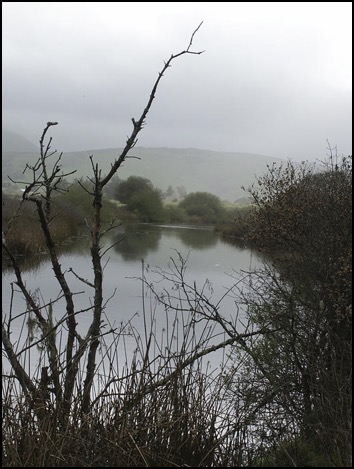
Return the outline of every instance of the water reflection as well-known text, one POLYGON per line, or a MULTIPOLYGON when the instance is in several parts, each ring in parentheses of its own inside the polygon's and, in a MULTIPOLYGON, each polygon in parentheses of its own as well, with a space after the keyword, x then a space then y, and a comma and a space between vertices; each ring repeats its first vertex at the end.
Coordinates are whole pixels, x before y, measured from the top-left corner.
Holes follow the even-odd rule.
POLYGON ((187 229, 174 230, 173 235, 179 237, 183 244, 187 247, 195 249, 207 249, 213 246, 217 243, 218 237, 213 230, 203 230, 202 233, 198 229, 194 229, 186 228, 187 229))
MULTIPOLYGON (((114 251, 121 256, 124 261, 134 261, 146 258, 148 254, 158 251, 162 237, 177 239, 181 242, 181 245, 189 249, 204 250, 214 247, 220 238, 213 228, 203 227, 144 224, 126 224, 118 227, 114 233, 108 244, 114 245, 114 251)), ((69 239, 58 247, 58 255, 82 254, 85 255, 89 254, 90 240, 88 236, 80 236, 80 237, 69 239)), ((24 271, 37 271, 50 260, 48 253, 44 253, 37 255, 18 257, 19 267, 24 271)), ((2 260, 2 268, 4 272, 12 269, 8 259, 4 256, 2 260)))
POLYGON ((124 227, 120 227, 112 237, 112 243, 116 243, 113 249, 122 256, 123 260, 127 261, 134 260, 139 260, 145 258, 149 252, 154 252, 158 250, 159 244, 161 237, 161 231, 155 225, 149 225, 149 227, 129 224, 124 227))
MULTIPOLYGON (((74 254, 83 254, 89 252, 90 238, 86 235, 81 235, 81 236, 69 238, 64 242, 56 245, 58 256, 74 254)), ((39 270, 50 261, 50 257, 48 251, 43 251, 42 253, 29 255, 15 255, 15 259, 17 260, 19 267, 23 271, 30 271, 34 273, 39 270)), ((2 271, 5 272, 12 271, 13 268, 8 257, 4 254, 2 258, 2 271)))
POLYGON ((212 247, 216 244, 219 238, 213 229, 200 229, 193 227, 175 226, 144 224, 128 224, 119 228, 114 235, 112 239, 112 243, 116 243, 114 247, 115 251, 120 254, 125 261, 132 260, 139 260, 146 257, 149 253, 157 251, 163 234, 166 238, 170 237, 179 239, 184 247, 196 249, 200 250, 212 247))
MULTIPOLYGON (((231 320, 239 311, 239 306, 235 307, 235 297, 230 294, 225 295, 237 281, 233 274, 239 270, 251 270, 259 257, 248 250, 242 250, 221 240, 219 234, 210 229, 203 229, 190 227, 134 224, 119 227, 112 237, 102 238, 102 254, 114 243, 118 243, 103 256, 104 268, 104 281, 105 315, 107 323, 114 327, 129 323, 143 336, 144 332, 141 318, 144 310, 155 315, 156 333, 161 334, 166 324, 164 305, 155 304, 155 297, 146 290, 143 294, 141 282, 136 280, 142 275, 141 258, 151 267, 144 273, 149 283, 154 284, 158 294, 173 290, 176 286, 166 279, 161 278, 161 271, 170 272, 171 259, 178 261, 178 252, 186 261, 185 279, 188 283, 205 292, 212 304, 218 304, 219 313, 231 320)), ((76 293, 74 298, 76 311, 82 311, 93 306, 93 290, 71 273, 72 268, 80 277, 93 282, 93 272, 88 239, 81 239, 76 243, 67 247, 67 251, 60 256, 60 263, 72 290, 76 293)), ((54 275, 49 259, 37 263, 35 270, 24 271, 24 280, 31 293, 39 289, 43 297, 42 304, 47 304, 60 296, 61 290, 54 275)), ((9 316, 10 312, 14 315, 26 311, 26 303, 21 293, 17 293, 12 297, 12 284, 16 281, 14 273, 10 270, 3 273, 2 279, 3 293, 3 312, 9 316)), ((78 329, 81 334, 86 334, 92 317, 90 313, 77 315, 78 329)), ((63 317, 65 306, 63 299, 53 305, 54 318, 58 320, 63 317)), ((124 358, 129 348, 129 353, 133 354, 136 341, 128 339, 119 351, 124 358)), ((14 337, 20 337, 23 330, 22 317, 12 323, 14 337)), ((37 359, 33 354, 34 365, 37 359)), ((220 359, 215 357, 215 364, 220 359)))

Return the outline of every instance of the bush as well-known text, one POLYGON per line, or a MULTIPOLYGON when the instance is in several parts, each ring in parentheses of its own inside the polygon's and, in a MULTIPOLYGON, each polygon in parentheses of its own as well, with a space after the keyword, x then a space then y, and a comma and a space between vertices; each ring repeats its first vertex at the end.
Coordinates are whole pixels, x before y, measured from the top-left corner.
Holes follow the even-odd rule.
POLYGON ((165 205, 164 210, 164 217, 167 222, 174 223, 185 223, 187 220, 187 216, 184 209, 174 204, 170 203, 165 205))
POLYGON ((130 176, 127 180, 123 181, 120 180, 116 181, 115 192, 115 198, 120 202, 126 205, 126 208, 138 219, 145 222, 157 222, 163 220, 163 211, 162 194, 160 190, 154 187, 150 180, 146 178, 135 176, 130 176))
POLYGON ((163 206, 160 191, 156 189, 147 187, 144 189, 140 190, 136 193, 132 195, 127 204, 128 209, 132 211, 141 221, 148 222, 157 222, 163 220, 163 206))
POLYGON ((195 192, 187 195, 185 197, 178 205, 180 208, 184 209, 187 214, 195 219, 195 221, 199 221, 205 223, 215 223, 221 219, 225 215, 225 211, 220 200, 217 196, 207 192, 195 192))
POLYGON ((217 226, 217 231, 221 233, 223 236, 235 238, 240 242, 242 242, 248 237, 250 230, 250 226, 252 226, 252 220, 255 214, 254 211, 254 207, 250 205, 247 205, 236 208, 232 213, 228 214, 228 221, 221 223, 217 226))
MULTIPOLYGON (((66 218, 70 224, 76 226, 76 233, 78 233, 80 227, 86 226, 85 218, 88 222, 92 221, 93 213, 92 196, 89 192, 93 189, 91 184, 85 183, 81 180, 75 180, 73 184, 69 187, 65 193, 54 198, 56 209, 61 212, 61 218, 66 218)), ((106 223, 110 222, 113 218, 117 217, 118 213, 116 205, 108 200, 107 198, 103 198, 102 205, 102 221, 106 223)))
POLYGON ((149 179, 141 177, 135 176, 131 176, 126 180, 120 180, 116 181, 116 186, 114 195, 117 200, 124 204, 128 204, 132 197, 141 191, 148 189, 153 189, 153 185, 149 179))
POLYGON ((252 324, 267 331, 262 338, 249 343, 251 352, 247 372, 239 379, 244 383, 249 382, 245 399, 255 403, 261 396, 268 396, 268 411, 256 418, 264 424, 261 434, 265 440, 271 434, 272 445, 276 449, 269 461, 272 466, 284 466, 286 461, 292 466, 317 466, 317 464, 336 467, 346 465, 351 461, 352 371, 351 365, 352 357, 352 173, 351 158, 343 158, 341 162, 330 160, 320 173, 305 164, 299 165, 289 162, 286 166, 272 167, 250 190, 256 206, 253 216, 246 225, 246 238, 266 255, 269 261, 262 268, 250 273, 250 292, 242 298, 248 308, 248 316, 252 324), (284 434, 291 436, 290 443, 284 446, 284 434))

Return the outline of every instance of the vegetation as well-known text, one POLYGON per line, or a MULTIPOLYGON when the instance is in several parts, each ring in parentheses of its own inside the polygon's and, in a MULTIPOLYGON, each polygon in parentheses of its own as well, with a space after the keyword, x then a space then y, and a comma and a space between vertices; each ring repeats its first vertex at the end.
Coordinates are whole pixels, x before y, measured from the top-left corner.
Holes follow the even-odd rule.
MULTIPOLYGON (((133 222, 158 222, 184 224, 215 224, 217 220, 223 220, 229 217, 233 207, 231 203, 226 207, 217 196, 207 193, 193 193, 184 196, 180 202, 164 200, 162 192, 158 189, 146 178, 130 176, 127 180, 122 180, 117 177, 110 183, 103 197, 102 212, 102 223, 107 227, 114 218, 125 224, 133 222)), ((52 200, 55 216, 51 222, 51 231, 54 240, 62 250, 70 249, 70 241, 82 236, 88 236, 87 221, 93 218, 93 209, 89 183, 75 179, 71 185, 62 180, 62 193, 54 196, 52 200)), ((7 233, 7 245, 16 256, 33 258, 46 252, 46 243, 34 209, 31 203, 25 198, 18 207, 19 196, 3 193, 3 203, 2 222, 5 227, 13 217, 11 228, 7 233), (16 217, 12 216, 16 211, 16 217)), ((172 186, 167 193, 167 198, 172 190, 172 186)))
POLYGON ((250 231, 254 217, 254 207, 250 204, 246 205, 240 205, 233 209, 229 208, 227 219, 222 222, 217 223, 216 227, 216 231, 220 232, 222 236, 226 239, 234 238, 239 246, 245 244, 251 245, 248 235, 250 231))
POLYGON ((163 220, 163 209, 162 194, 160 190, 154 187, 149 179, 136 176, 131 176, 125 181, 118 181, 114 193, 115 198, 120 202, 126 205, 126 208, 134 214, 137 218, 139 220, 146 222, 157 222, 163 220))
MULTIPOLYGON (((185 50, 168 58, 159 74, 139 120, 132 119, 133 129, 122 152, 105 176, 91 156, 92 176, 68 189, 63 182, 67 175, 61 171, 61 156, 51 151, 51 138, 47 141, 47 132, 58 123, 48 121, 40 141, 40 157, 34 165, 27 165, 30 176, 18 208, 14 207, 4 231, 2 245, 15 277, 11 293, 25 299, 23 311, 13 311, 13 301, 3 316, 2 331, 3 354, 6 358, 3 374, 3 467, 224 467, 351 466, 351 161, 332 156, 323 173, 317 173, 306 166, 271 167, 250 191, 255 205, 244 221, 246 237, 269 257, 262 270, 240 274, 232 287, 219 299, 212 300, 212 286, 207 280, 200 288, 186 276, 188 260, 177 253, 169 268, 152 270, 142 262, 141 285, 144 334, 139 335, 130 321, 117 327, 111 325, 105 314, 107 299, 104 294, 104 269, 109 249, 102 249, 103 236, 115 228, 114 222, 104 223, 103 211, 107 205, 106 190, 135 144, 152 104, 161 79, 174 60, 187 54, 201 54, 190 50, 198 26, 185 50), (59 287, 58 298, 45 298, 45 292, 30 291, 10 241, 20 211, 34 213, 59 287), (73 197, 74 217, 81 219, 90 237, 91 279, 72 269, 65 271, 61 267, 55 228, 61 208, 67 203, 67 197, 73 197), (224 351, 223 370, 216 375, 202 361, 216 351, 224 351), (235 309, 228 317, 220 313, 220 304, 226 295, 234 296, 235 309), (87 307, 78 306, 77 289, 71 286, 71 278, 81 283, 87 297, 87 307), (34 349, 41 355, 35 370, 30 360, 34 349), (21 335, 15 335, 14 324, 22 318, 21 335), (128 351, 128 340, 136 343, 131 357, 128 351), (166 328, 161 330, 161 315, 165 315, 166 328), (243 305, 246 309, 244 318, 238 311, 243 305), (79 321, 84 315, 86 328, 79 321)), ((209 193, 188 194, 176 207, 175 216, 212 217, 216 221, 223 217, 220 201, 209 193)), ((121 197, 142 215, 142 203, 154 190, 147 181, 137 181, 144 187, 121 197)))
MULTIPOLYGON (((332 153, 321 172, 306 164, 296 165, 290 162, 284 167, 275 165, 250 189, 255 205, 245 224, 245 241, 257 246, 269 259, 262 270, 250 276, 250 292, 242 298, 248 306, 249 318, 255 326, 264 328, 270 325, 277 330, 248 344, 249 352, 245 368, 247 374, 241 373, 237 380, 243 380, 243 396, 256 405, 262 398, 268 400, 267 406, 256 414, 262 423, 263 442, 272 441, 265 458, 259 455, 264 464, 272 466, 294 465, 311 466, 348 466, 351 460, 351 369, 352 319, 351 314, 352 276, 352 169, 351 158, 340 158, 332 153)), ((230 385, 230 392, 240 393, 239 381, 230 385)))
POLYGON ((175 191, 170 185, 164 194, 157 188, 155 188, 150 180, 146 178, 135 176, 131 176, 126 180, 122 180, 117 178, 111 182, 106 192, 113 198, 119 201, 138 220, 146 222, 190 223, 199 224, 214 224, 227 218, 229 210, 225 208, 221 201, 217 196, 207 192, 195 192, 186 194, 182 187, 177 187, 175 191))
POLYGON ((221 203, 220 199, 216 196, 212 194, 205 192, 196 192, 186 195, 181 202, 179 202, 178 206, 186 211, 187 215, 200 222, 209 222, 215 223, 220 220, 225 215, 225 211, 221 203))
MULTIPOLYGON (((69 241, 82 235, 87 235, 87 228, 86 221, 92 219, 93 209, 91 197, 81 188, 89 185, 76 180, 71 184, 62 184, 62 193, 56 194, 52 199, 53 218, 50 223, 51 232, 54 242, 63 249, 67 248, 69 241)), ((46 252, 46 243, 44 234, 38 222, 38 216, 31 202, 24 198, 19 205, 19 196, 11 196, 3 193, 2 197, 3 201, 2 221, 4 226, 9 225, 6 235, 6 245, 17 256, 24 256, 28 258, 46 252)), ((102 210, 102 222, 107 225, 117 214, 117 207, 108 200, 105 200, 102 210)))

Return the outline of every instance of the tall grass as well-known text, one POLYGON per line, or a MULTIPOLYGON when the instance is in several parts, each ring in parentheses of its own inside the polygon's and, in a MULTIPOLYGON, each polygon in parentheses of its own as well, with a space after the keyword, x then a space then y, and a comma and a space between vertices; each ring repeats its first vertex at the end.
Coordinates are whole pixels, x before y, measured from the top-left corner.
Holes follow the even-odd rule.
MULTIPOLYGON (((110 340, 101 339, 100 358, 92 399, 91 412, 86 415, 80 414, 83 373, 77 375, 75 398, 71 404, 69 413, 64 420, 60 417, 61 411, 50 392, 46 397, 46 406, 41 408, 41 413, 31 405, 12 374, 3 370, 3 454, 3 467, 220 467, 240 465, 244 456, 244 447, 238 443, 242 432, 235 423, 237 419, 234 410, 224 398, 225 388, 221 372, 215 373, 204 363, 202 353, 198 359, 190 359, 191 350, 205 350, 215 334, 214 328, 208 326, 198 335, 193 321, 177 326, 181 319, 176 311, 173 318, 169 318, 167 329, 160 331, 155 311, 146 312, 144 307, 145 336, 140 336, 130 322, 116 331, 112 330, 110 340), (134 352, 130 355, 125 341, 134 338, 134 352)), ((43 352, 33 378, 40 383, 46 362, 43 352)), ((29 350, 20 356, 24 363, 28 361, 29 350)))
MULTIPOLYGON (((26 257, 28 258, 46 252, 46 244, 34 205, 30 201, 24 200, 19 204, 19 197, 12 197, 3 193, 3 201, 2 220, 3 226, 7 226, 11 219, 11 225, 7 228, 6 237, 6 242, 9 249, 17 255, 26 257), (15 213, 17 215, 12 219, 15 213)), ((59 245, 66 245, 70 239, 89 233, 88 225, 92 222, 93 210, 91 196, 83 190, 76 181, 66 193, 53 198, 53 217, 50 223, 51 233, 55 242, 59 245)), ((115 205, 108 200, 104 200, 102 211, 102 215, 103 223, 107 224, 120 215, 115 205)))

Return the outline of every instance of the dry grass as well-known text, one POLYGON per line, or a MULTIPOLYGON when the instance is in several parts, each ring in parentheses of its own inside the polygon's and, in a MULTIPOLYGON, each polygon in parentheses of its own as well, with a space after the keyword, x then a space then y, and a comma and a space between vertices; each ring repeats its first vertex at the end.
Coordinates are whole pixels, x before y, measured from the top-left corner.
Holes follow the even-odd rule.
MULTIPOLYGON (((179 350, 166 346, 162 355, 162 343, 168 343, 167 337, 157 340, 156 322, 154 317, 146 337, 140 337, 135 330, 130 329, 130 336, 135 338, 136 344, 135 351, 129 362, 127 349, 122 355, 117 352, 126 339, 126 329, 121 329, 115 336, 113 343, 107 345, 102 337, 101 352, 102 362, 98 365, 90 414, 80 414, 83 372, 77 375, 75 398, 71 403, 69 413, 63 415, 61 404, 55 401, 53 395, 48 396, 45 408, 38 412, 26 397, 14 376, 3 372, 3 467, 222 467, 235 465, 240 460, 240 452, 231 441, 235 441, 236 428, 232 409, 225 407, 224 396, 225 389, 221 373, 215 374, 208 371, 201 358, 193 361, 187 366, 183 366, 190 357, 185 344, 205 346, 213 333, 210 329, 197 339, 193 327, 187 328, 177 340, 181 345, 179 350), (226 436, 232 428, 232 436, 226 436)), ((44 350, 32 380, 39 382, 42 367, 46 364, 44 350)), ((23 355, 22 359, 25 363, 29 358, 23 355)), ((173 334, 179 333, 173 328, 173 334)))

